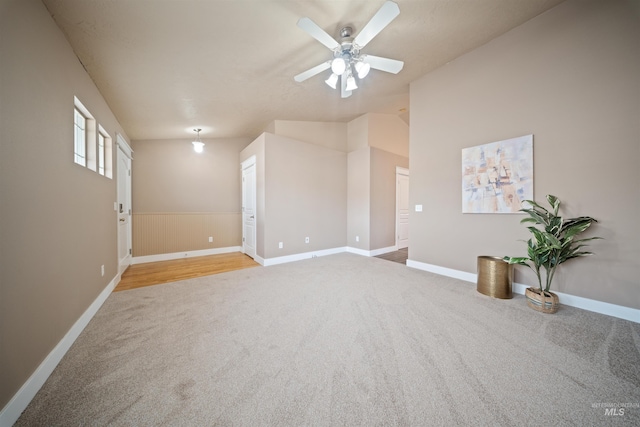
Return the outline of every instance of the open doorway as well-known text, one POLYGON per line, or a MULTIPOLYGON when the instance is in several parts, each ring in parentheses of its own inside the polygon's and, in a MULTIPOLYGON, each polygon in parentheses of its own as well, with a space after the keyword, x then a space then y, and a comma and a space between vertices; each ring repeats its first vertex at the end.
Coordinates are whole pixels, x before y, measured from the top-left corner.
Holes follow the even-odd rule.
POLYGON ((402 167, 396 167, 396 191, 395 246, 396 250, 375 256, 378 258, 403 264, 406 264, 408 257, 409 235, 409 170, 402 167))
POLYGON ((398 250, 408 248, 409 244, 409 170, 401 167, 396 167, 396 246, 398 250))

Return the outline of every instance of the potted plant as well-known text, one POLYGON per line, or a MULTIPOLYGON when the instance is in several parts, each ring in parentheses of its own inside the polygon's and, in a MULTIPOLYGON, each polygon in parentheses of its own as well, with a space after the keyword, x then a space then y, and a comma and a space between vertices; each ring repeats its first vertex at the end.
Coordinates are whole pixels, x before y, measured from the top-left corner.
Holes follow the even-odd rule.
POLYGON ((601 238, 597 237, 579 239, 575 238, 590 227, 593 222, 597 222, 594 218, 583 216, 564 220, 558 213, 561 201, 553 195, 547 195, 546 199, 551 206, 551 211, 531 200, 526 200, 530 207, 519 210, 529 215, 519 222, 535 224, 527 227, 533 236, 526 242, 528 257, 514 257, 506 256, 502 259, 510 264, 524 265, 533 270, 538 278, 538 288, 528 287, 525 293, 528 305, 535 310, 547 313, 556 313, 559 303, 557 295, 550 291, 551 286, 557 267, 570 259, 591 255, 593 253, 580 250, 586 246, 585 242, 601 238))

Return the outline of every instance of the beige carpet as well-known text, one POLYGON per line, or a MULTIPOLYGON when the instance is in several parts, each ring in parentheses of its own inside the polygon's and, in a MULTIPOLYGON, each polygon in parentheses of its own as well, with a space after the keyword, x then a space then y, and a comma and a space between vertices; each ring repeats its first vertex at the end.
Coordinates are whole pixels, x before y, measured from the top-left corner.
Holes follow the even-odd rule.
POLYGON ((522 295, 510 300, 495 300, 476 292, 475 284, 439 276, 383 260, 346 253, 264 268, 260 267, 112 294, 17 422, 19 426, 46 426, 108 425, 253 426, 396 425, 579 426, 640 425, 640 324, 568 307, 551 316, 529 310, 522 295), (616 406, 618 416, 604 406, 616 406))

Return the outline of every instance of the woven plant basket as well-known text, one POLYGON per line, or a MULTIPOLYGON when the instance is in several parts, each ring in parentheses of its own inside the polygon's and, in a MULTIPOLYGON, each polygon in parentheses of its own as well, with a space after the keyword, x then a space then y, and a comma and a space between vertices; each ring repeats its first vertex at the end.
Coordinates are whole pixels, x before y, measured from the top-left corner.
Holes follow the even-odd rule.
POLYGON ((556 313, 559 307, 559 300, 557 295, 552 292, 544 292, 537 288, 532 288, 530 287, 526 289, 525 294, 528 306, 533 309, 540 312, 552 314, 552 313, 556 313))

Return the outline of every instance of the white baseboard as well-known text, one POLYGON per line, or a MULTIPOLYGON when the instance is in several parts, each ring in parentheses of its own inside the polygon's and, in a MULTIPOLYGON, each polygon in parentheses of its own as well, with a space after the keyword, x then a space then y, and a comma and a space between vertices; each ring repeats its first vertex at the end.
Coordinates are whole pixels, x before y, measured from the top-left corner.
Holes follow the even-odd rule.
POLYGON ((258 257, 254 259, 263 266, 268 266, 291 262, 302 260, 319 256, 323 256, 346 252, 352 253, 363 256, 370 257, 390 252, 397 250, 395 245, 390 247, 384 248, 369 251, 351 247, 341 247, 309 252, 279 257, 265 259, 258 257))
MULTIPOLYGON (((623 319, 631 321, 636 323, 640 323, 640 310, 572 295, 554 291, 562 304, 623 319)), ((477 274, 465 272, 411 260, 407 260, 406 265, 410 267, 470 282, 477 283, 477 274)), ((514 282, 511 290, 515 293, 524 295, 525 290, 530 286, 514 282)))
POLYGON ((142 256, 132 258, 132 264, 137 264, 154 262, 171 260, 194 257, 213 255, 234 252, 242 252, 242 246, 232 246, 234 247, 217 248, 201 250, 190 251, 171 253, 142 256))
POLYGON ((350 247, 346 247, 346 252, 357 254, 362 256, 373 257, 380 255, 398 250, 396 246, 392 246, 373 250, 366 250, 350 247))
POLYGON ((120 279, 120 275, 117 275, 104 289, 74 324, 62 339, 47 356, 34 372, 2 410, 0 413, 0 426, 11 426, 15 423, 39 390, 44 384, 63 357, 103 304, 116 286, 120 279))
POLYGON ((476 282, 477 278, 476 274, 469 273, 434 265, 421 262, 415 261, 409 259, 405 262, 407 266, 441 275, 458 279, 471 282, 476 282))
POLYGON ((357 248, 350 247, 346 247, 345 250, 347 252, 363 256, 369 257, 370 255, 370 251, 357 248))
POLYGON ((261 264, 265 266, 270 266, 285 263, 297 261, 321 256, 325 256, 344 252, 346 251, 346 247, 338 247, 340 248, 335 248, 308 252, 304 253, 294 254, 285 256, 263 259, 261 264))

